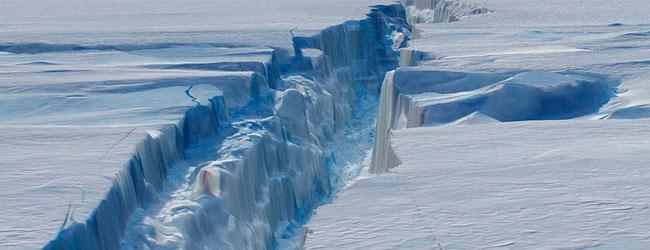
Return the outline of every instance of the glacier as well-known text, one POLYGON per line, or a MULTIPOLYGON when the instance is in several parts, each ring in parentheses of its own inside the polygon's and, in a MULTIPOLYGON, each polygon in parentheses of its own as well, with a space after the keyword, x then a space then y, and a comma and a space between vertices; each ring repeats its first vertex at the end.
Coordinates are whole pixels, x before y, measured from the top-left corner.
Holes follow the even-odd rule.
POLYGON ((642 1, 609 2, 605 1, 532 1, 470 0, 461 2, 428 0, 402 1, 409 9, 407 18, 413 27, 414 38, 400 52, 400 67, 387 73, 382 87, 376 128, 377 132, 369 172, 336 196, 331 203, 320 207, 308 223, 306 249, 593 249, 644 249, 648 247, 647 200, 648 186, 642 181, 648 170, 647 108, 649 99, 647 21, 648 5, 642 1))

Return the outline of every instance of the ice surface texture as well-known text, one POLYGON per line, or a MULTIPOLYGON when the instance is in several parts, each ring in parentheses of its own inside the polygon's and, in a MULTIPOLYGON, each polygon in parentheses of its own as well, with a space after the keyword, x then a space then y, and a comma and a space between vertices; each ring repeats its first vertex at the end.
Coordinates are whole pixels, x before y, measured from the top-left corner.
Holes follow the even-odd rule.
POLYGON ((34 43, 86 45, 146 45, 168 43, 184 44, 211 43, 226 45, 243 45, 283 47, 291 47, 291 35, 288 30, 294 29, 297 35, 313 35, 328 27, 349 20, 358 20, 366 18, 371 5, 390 5, 396 1, 386 0, 360 0, 356 1, 340 0, 320 1, 264 0, 230 1, 192 0, 183 1, 173 0, 147 0, 133 1, 119 0, 109 3, 98 0, 53 0, 45 2, 34 0, 24 1, 3 1, 3 7, 0 11, 0 44, 8 43, 21 44, 34 43))

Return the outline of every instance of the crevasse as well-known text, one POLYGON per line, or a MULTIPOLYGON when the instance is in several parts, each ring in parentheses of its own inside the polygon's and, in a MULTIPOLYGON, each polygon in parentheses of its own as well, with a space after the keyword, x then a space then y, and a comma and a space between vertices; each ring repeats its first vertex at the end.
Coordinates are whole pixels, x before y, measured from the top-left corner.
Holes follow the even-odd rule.
POLYGON ((263 67, 238 65, 252 71, 245 86, 251 98, 242 100, 224 94, 188 110, 181 121, 152 133, 139 144, 124 169, 115 179, 114 185, 86 221, 65 227, 45 248, 51 249, 185 248, 266 249, 300 247, 300 227, 308 218, 312 210, 330 198, 333 192, 355 174, 347 166, 363 160, 364 154, 372 145, 379 88, 385 72, 398 66, 399 48, 405 45, 411 34, 402 5, 389 6, 376 6, 366 19, 346 22, 326 29, 312 37, 294 37, 295 51, 289 52, 278 49, 263 67))

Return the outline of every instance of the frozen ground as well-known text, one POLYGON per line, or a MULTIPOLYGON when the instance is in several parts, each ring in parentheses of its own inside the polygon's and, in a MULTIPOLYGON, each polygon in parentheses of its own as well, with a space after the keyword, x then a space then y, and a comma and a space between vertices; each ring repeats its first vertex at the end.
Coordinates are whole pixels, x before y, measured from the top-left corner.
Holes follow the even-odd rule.
POLYGON ((370 146, 376 96, 357 96, 363 84, 376 82, 395 57, 387 50, 384 58, 375 52, 391 44, 392 29, 384 29, 384 17, 368 17, 372 5, 393 3, 388 1, 254 1, 0 1, 0 147, 0 197, 4 212, 0 214, 0 249, 39 248, 54 240, 49 248, 186 247, 210 246, 203 236, 216 233, 227 247, 274 247, 280 238, 293 238, 291 230, 332 191, 329 168, 359 165, 370 146), (292 33, 311 43, 302 46, 305 57, 293 57, 292 33), (362 140, 356 152, 336 150, 338 143, 362 140), (219 230, 232 230, 229 234, 205 228, 197 229, 192 221, 206 222, 209 218, 219 230), (231 187, 224 185, 226 176, 233 178, 231 187), (347 20, 358 20, 326 30, 347 20), (215 214, 205 215, 202 211, 206 207, 215 214), (127 228, 131 237, 121 241, 127 228))
POLYGON ((317 249, 341 248, 479 249, 490 248, 521 249, 644 249, 648 247, 647 186, 641 181, 648 165, 648 125, 650 97, 649 65, 650 53, 648 7, 643 1, 612 2, 604 1, 464 1, 479 9, 488 9, 487 14, 448 19, 435 15, 464 9, 444 1, 414 1, 414 6, 435 7, 433 11, 410 9, 417 36, 401 54, 401 68, 387 74, 382 90, 374 151, 370 171, 374 173, 359 180, 327 205, 318 209, 309 224, 308 248, 317 249), (460 21, 449 23, 416 23, 427 20, 460 21))

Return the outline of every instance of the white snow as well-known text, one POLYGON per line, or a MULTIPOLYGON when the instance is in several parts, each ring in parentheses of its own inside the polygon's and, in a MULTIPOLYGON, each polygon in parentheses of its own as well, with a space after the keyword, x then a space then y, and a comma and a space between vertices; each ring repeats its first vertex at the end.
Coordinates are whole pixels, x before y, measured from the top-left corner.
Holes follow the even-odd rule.
POLYGON ((108 44, 112 45, 125 44, 186 43, 244 44, 266 46, 291 46, 290 30, 295 29, 296 34, 305 35, 312 35, 327 27, 349 20, 364 19, 373 5, 395 3, 389 0, 331 0, 327 1, 263 0, 230 1, 222 0, 117 0, 108 2, 97 0, 50 0, 46 1, 32 0, 21 1, 9 0, 1 0, 0 5, 0 43, 97 44, 108 44))
POLYGON ((307 239, 307 249, 499 249, 579 249, 588 248, 611 249, 645 249, 650 243, 649 202, 650 186, 647 181, 650 170, 650 137, 646 136, 650 131, 648 120, 618 121, 560 121, 500 123, 395 130, 392 142, 401 164, 388 173, 359 180, 336 198, 333 203, 319 209, 308 225, 311 232, 307 239))

